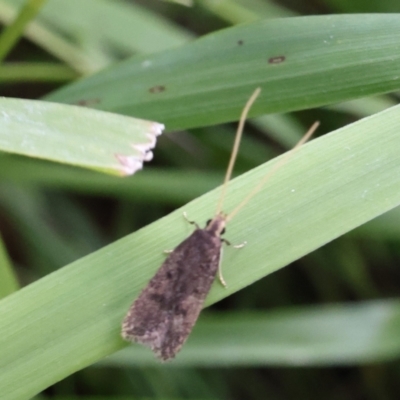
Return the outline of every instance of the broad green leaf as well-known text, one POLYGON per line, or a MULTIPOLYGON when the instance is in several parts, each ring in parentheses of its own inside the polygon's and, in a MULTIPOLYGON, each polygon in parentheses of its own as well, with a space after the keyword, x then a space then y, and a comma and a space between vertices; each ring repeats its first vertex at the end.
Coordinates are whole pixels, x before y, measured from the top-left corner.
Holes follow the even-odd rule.
MULTIPOLYGON (((306 307, 296 307, 289 309, 279 309, 269 312, 265 312, 209 313, 202 317, 181 353, 173 362, 164 364, 169 367, 196 366, 200 367, 247 366, 313 366, 352 365, 388 361, 400 357, 400 300, 394 299, 367 302, 306 307)), ((100 362, 99 366, 153 366, 160 365, 151 352, 142 346, 131 346, 100 362)))
POLYGON ((162 133, 163 125, 153 122, 136 119, 76 106, 68 106, 40 101, 1 98, 0 103, 0 150, 32 157, 45 159, 87 168, 118 175, 129 175, 142 168, 143 162, 151 159, 152 155, 151 150, 155 145, 157 136, 162 133))
MULTIPOLYGON (((68 375, 126 346, 119 335, 121 321, 130 304, 160 265, 164 257, 161 251, 175 247, 193 229, 181 218, 184 209, 192 219, 200 223, 212 216, 220 190, 214 190, 154 223, 124 238, 49 275, 0 301, 0 385, 4 397, 10 400, 28 398, 68 375)), ((271 273, 356 227, 400 204, 400 164, 398 159, 400 119, 400 106, 385 111, 315 140, 301 148, 282 169, 271 178, 268 184, 229 225, 227 236, 233 243, 249 242, 242 250, 227 249, 224 254, 223 271, 229 288, 225 289, 216 281, 205 304, 211 304, 271 273)), ((239 177, 231 182, 224 208, 228 212, 256 185, 276 161, 276 159, 239 177)))
POLYGON ((249 114, 254 116, 269 113, 276 113, 309 108, 400 89, 400 55, 398 51, 400 14, 377 15, 336 15, 265 20, 238 26, 210 34, 184 46, 155 54, 131 58, 102 72, 65 87, 46 97, 53 101, 75 103, 98 98, 97 108, 138 117, 163 121, 169 130, 193 127, 229 121, 236 119, 248 97, 258 85, 264 90, 249 114))

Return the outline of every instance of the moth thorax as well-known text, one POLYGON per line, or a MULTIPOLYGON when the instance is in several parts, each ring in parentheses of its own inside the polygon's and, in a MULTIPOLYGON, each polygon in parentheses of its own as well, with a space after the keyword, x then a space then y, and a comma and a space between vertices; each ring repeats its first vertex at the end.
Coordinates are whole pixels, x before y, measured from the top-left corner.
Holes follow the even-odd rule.
POLYGON ((220 236, 223 232, 225 228, 226 222, 226 215, 222 213, 221 213, 217 215, 207 224, 207 225, 205 229, 216 236, 220 236))

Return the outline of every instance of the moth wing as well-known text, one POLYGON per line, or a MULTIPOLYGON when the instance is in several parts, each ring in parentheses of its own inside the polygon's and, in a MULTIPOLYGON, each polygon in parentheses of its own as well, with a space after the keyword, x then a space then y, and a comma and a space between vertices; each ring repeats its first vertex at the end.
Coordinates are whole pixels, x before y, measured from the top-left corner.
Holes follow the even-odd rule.
POLYGON ((123 322, 122 335, 125 339, 141 343, 151 348, 159 358, 165 361, 175 356, 185 342, 193 327, 199 315, 206 297, 215 278, 218 269, 221 247, 221 241, 219 237, 203 229, 197 229, 170 254, 152 279, 133 304, 123 322))

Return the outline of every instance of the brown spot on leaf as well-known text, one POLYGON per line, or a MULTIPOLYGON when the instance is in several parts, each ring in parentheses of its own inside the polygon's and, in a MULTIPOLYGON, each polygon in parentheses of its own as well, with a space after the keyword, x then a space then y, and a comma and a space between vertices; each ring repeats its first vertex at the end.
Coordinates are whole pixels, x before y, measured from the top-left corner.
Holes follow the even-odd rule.
POLYGON ((241 40, 238 40, 237 44, 240 46, 244 44, 244 41, 240 39, 241 40))
POLYGON ((166 89, 166 87, 162 85, 156 85, 149 89, 149 92, 152 93, 160 93, 165 91, 166 89))
POLYGON ((75 103, 76 105, 88 107, 93 106, 101 102, 99 98, 93 98, 91 99, 83 99, 79 100, 75 103))
POLYGON ((276 56, 269 58, 268 63, 271 64, 279 64, 285 61, 286 59, 286 57, 282 55, 283 56, 276 56))

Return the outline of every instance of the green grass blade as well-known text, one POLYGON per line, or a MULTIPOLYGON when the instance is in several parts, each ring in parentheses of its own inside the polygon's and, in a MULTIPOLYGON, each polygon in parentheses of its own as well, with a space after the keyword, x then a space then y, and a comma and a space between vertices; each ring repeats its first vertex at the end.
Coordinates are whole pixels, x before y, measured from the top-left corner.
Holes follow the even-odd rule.
MULTIPOLYGON (((400 204, 400 164, 398 159, 400 120, 400 107, 395 107, 304 145, 282 169, 271 178, 266 189, 257 195, 228 227, 227 237, 235 244, 247 239, 248 244, 243 250, 227 249, 224 255, 224 274, 229 287, 225 290, 216 282, 212 288, 206 303, 211 304, 265 276, 358 226, 400 204)), ((130 304, 159 266, 164 257, 161 251, 175 247, 193 229, 182 218, 182 210, 177 210, 168 216, 30 285, 0 302, 0 385, 4 397, 11 400, 27 398, 68 375, 126 346, 119 336, 121 320, 130 304)), ((275 160, 232 180, 224 210, 230 211, 271 167, 275 160)), ((197 199, 184 207, 191 218, 201 222, 207 220, 214 211, 219 191, 215 190, 197 199)))
POLYGON ((380 240, 384 239, 389 240, 400 240, 400 208, 398 207, 383 215, 377 218, 362 226, 353 233, 357 235, 369 239, 376 239, 380 240))
POLYGON ((27 156, 41 158, 118 175, 130 175, 142 167, 143 161, 147 160, 149 155, 148 151, 155 146, 156 138, 162 132, 163 126, 154 122, 124 117, 119 115, 92 110, 84 107, 70 106, 37 101, 1 98, 0 103, 0 150, 27 156))
POLYGON ((2 62, 18 40, 21 37, 26 26, 37 14, 43 6, 46 0, 26 0, 24 5, 20 11, 17 17, 2 33, 0 37, 0 62, 2 62))
POLYGON ((168 129, 187 128, 235 120, 247 99, 258 85, 264 90, 249 114, 254 116, 269 113, 276 113, 308 108, 395 90, 400 88, 400 56, 398 51, 400 15, 383 15, 338 15, 311 17, 301 17, 262 21, 223 30, 206 36, 185 46, 151 55, 132 58, 107 70, 63 88, 46 97, 53 101, 75 103, 95 98, 99 101, 93 106, 101 109, 148 119, 156 118, 166 124, 168 129))
POLYGON ((298 121, 298 120, 289 114, 269 114, 251 120, 251 123, 267 135, 282 145, 284 148, 289 149, 295 146, 295 145, 301 138, 304 134, 306 130, 298 121))
POLYGON ((4 297, 18 290, 19 286, 17 278, 14 272, 4 244, 0 235, 0 298, 4 297))
POLYGON ((194 36, 193 35, 167 19, 152 11, 135 3, 123 1, 86 0, 83 2, 79 0, 51 0, 41 15, 40 21, 47 25, 57 26, 59 30, 69 37, 87 45, 91 42, 98 42, 99 47, 104 48, 104 43, 123 53, 134 53, 138 52, 149 53, 178 46, 194 36))
MULTIPOLYGON (((167 19, 136 4, 123 1, 110 0, 50 0, 36 20, 29 27, 25 34, 32 41, 60 59, 64 61, 74 69, 83 73, 91 73, 104 67, 122 56, 131 55, 138 52, 150 53, 178 46, 193 37, 191 33, 174 24, 167 19)), ((16 12, 16 7, 21 6, 24 0, 3 0, 0 5, 0 19, 5 22, 9 21, 16 12)))
POLYGON ((0 180, 7 182, 11 182, 28 186, 67 190, 90 195, 106 196, 114 198, 151 202, 161 204, 177 205, 191 200, 218 186, 222 180, 221 175, 214 172, 187 171, 175 169, 171 170, 164 170, 155 168, 147 169, 131 178, 118 179, 118 177, 95 173, 88 170, 80 170, 56 164, 50 165, 46 162, 19 157, 1 156, 0 161, 0 180))
MULTIPOLYGON (((271 312, 244 312, 216 314, 208 313, 202 317, 181 353, 174 362, 165 365, 172 367, 193 366, 201 367, 248 366, 316 366, 353 365, 393 360, 400 356, 400 301, 396 299, 365 302, 357 304, 342 304, 307 307, 297 307, 289 309, 278 309, 271 312)), ((98 363, 102 366, 156 366, 160 364, 148 350, 141 346, 131 346, 98 363)))
POLYGON ((203 7, 228 22, 235 24, 249 22, 264 18, 274 18, 292 16, 294 13, 272 1, 248 0, 241 1, 233 0, 198 0, 197 2, 203 7))
MULTIPOLYGON (((102 60, 95 59, 89 55, 83 50, 76 45, 72 43, 58 32, 46 27, 41 23, 34 19, 27 27, 24 33, 25 37, 26 37, 40 46, 59 59, 64 61, 72 68, 76 71, 85 74, 91 73, 104 67, 104 61, 102 60)), ((0 21, 6 24, 10 24, 16 16, 17 12, 14 0, 11 2, 0 2, 0 21)))
POLYGON ((380 97, 371 97, 353 100, 346 102, 325 107, 328 109, 340 112, 350 113, 358 117, 363 117, 377 113, 385 109, 393 106, 398 103, 393 99, 388 97, 378 96, 380 97))
MULTIPOLYGON (((76 251, 73 245, 74 239, 77 240, 79 233, 76 231, 69 231, 67 222, 61 226, 57 226, 54 216, 52 213, 59 206, 57 202, 50 208, 45 200, 45 197, 41 190, 26 189, 3 184, 0 188, 0 207, 8 216, 24 245, 21 249, 30 266, 37 266, 36 272, 40 277, 62 266, 75 260, 84 254, 76 251)), ((74 217, 69 212, 69 221, 74 217)), ((65 206, 64 213, 70 211, 65 206)))
POLYGON ((70 68, 66 66, 53 63, 37 63, 39 62, 31 63, 25 63, 21 62, 15 63, 12 62, 0 65, 0 82, 4 83, 21 82, 27 81, 40 82, 40 81, 47 82, 65 82, 77 78, 77 74, 70 68))

